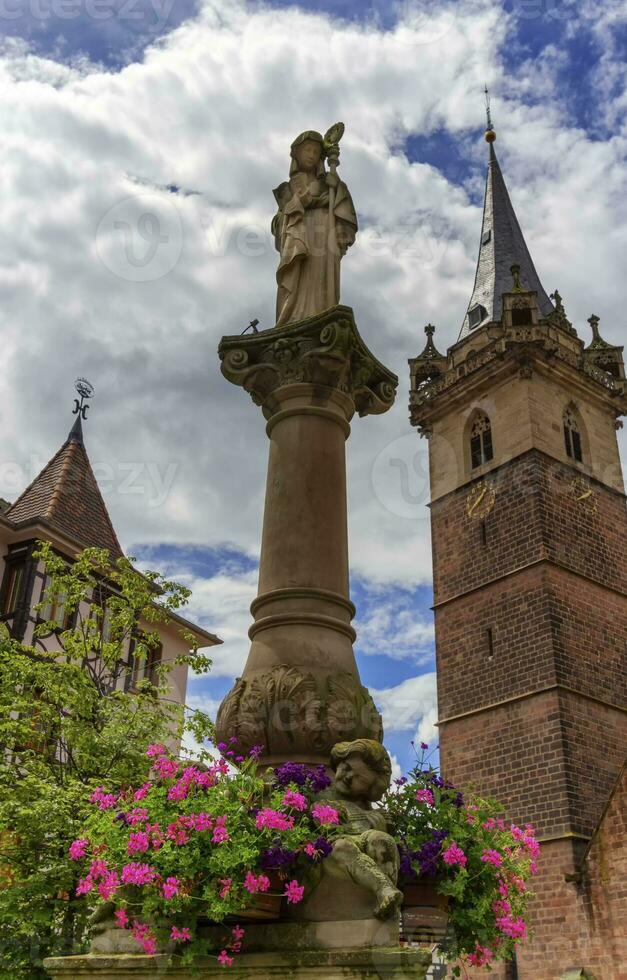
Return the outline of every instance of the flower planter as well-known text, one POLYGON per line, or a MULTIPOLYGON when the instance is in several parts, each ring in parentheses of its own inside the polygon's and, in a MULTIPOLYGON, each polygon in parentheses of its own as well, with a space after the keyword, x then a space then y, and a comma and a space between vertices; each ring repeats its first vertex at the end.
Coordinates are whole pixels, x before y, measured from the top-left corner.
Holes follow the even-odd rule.
POLYGON ((432 946, 442 941, 446 935, 449 916, 449 897, 438 893, 434 882, 420 881, 401 883, 399 887, 403 890, 403 900, 401 910, 401 941, 407 943, 418 943, 432 946))
POLYGON ((284 900, 282 893, 285 887, 285 882, 276 872, 269 872, 270 883, 270 891, 263 893, 259 892, 251 895, 249 903, 245 909, 232 916, 227 917, 226 922, 245 920, 246 921, 277 921, 281 916, 281 912, 284 900))
POLYGON ((283 900, 282 895, 278 894, 266 894, 253 894, 249 905, 235 916, 231 916, 228 921, 232 920, 261 921, 277 921, 280 917, 283 900))

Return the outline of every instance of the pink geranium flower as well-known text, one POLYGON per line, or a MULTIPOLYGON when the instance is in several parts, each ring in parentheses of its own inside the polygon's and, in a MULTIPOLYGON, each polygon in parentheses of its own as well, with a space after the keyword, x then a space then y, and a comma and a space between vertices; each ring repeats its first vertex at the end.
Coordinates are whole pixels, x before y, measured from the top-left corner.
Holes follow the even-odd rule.
POLYGON ((290 807, 299 811, 305 811, 307 808, 307 801, 304 795, 296 791, 288 790, 283 797, 282 801, 282 805, 286 807, 290 807))
POLYGON ((148 955, 155 955, 157 948, 156 940, 147 924, 137 921, 132 925, 131 933, 136 942, 141 945, 144 952, 148 955))
POLYGON ((203 812, 192 815, 194 823, 193 824, 197 832, 209 831, 213 829, 214 823, 213 819, 208 813, 203 812))
POLYGON ((97 804, 100 809, 103 810, 110 809, 117 804, 119 797, 113 794, 109 794, 105 792, 104 787, 98 787, 93 793, 90 798, 90 802, 97 804))
POLYGON ((226 950, 222 950, 217 959, 218 963, 222 966, 231 966, 233 963, 233 958, 229 956, 226 950))
POLYGON ((500 867, 502 864, 502 858, 501 854, 497 851, 493 849, 485 849, 482 854, 481 859, 482 862, 491 864, 496 867, 500 867))
POLYGON ((178 927, 172 926, 170 937, 172 941, 179 942, 189 942, 192 938, 191 933, 189 928, 185 927, 179 929, 178 927))
POLYGON ((149 834, 143 831, 130 833, 127 845, 127 852, 130 856, 136 853, 144 853, 150 848, 150 838, 149 834))
POLYGON ((164 756, 163 756, 156 759, 152 766, 158 778, 163 780, 173 778, 177 775, 179 768, 179 763, 164 756))
POLYGON ((249 871, 246 875, 243 884, 244 889, 248 891, 250 894, 254 894, 258 891, 257 878, 249 871))
POLYGON ((76 890, 76 895, 81 896, 91 892, 94 887, 94 881, 89 875, 84 878, 79 880, 76 890))
POLYGON ((231 877, 226 879, 221 879, 219 882, 220 885, 219 896, 221 899, 225 899, 229 892, 232 886, 232 881, 231 877))
POLYGON ((118 927, 124 929, 128 928, 129 922, 128 915, 125 908, 120 908, 115 911, 114 916, 118 927))
POLYGON ((165 881, 162 886, 162 893, 164 898, 170 899, 178 895, 180 886, 180 882, 176 877, 170 876, 165 881))
POLYGON ((111 871, 102 879, 98 886, 98 891, 101 898, 105 901, 110 901, 110 900, 117 889, 120 883, 118 875, 115 871, 111 871))
POLYGON ((157 876, 156 871, 147 864, 135 863, 129 863, 123 867, 121 877, 123 884, 132 884, 140 886, 152 883, 157 876))
POLYGON ((317 803, 312 808, 311 812, 314 818, 322 825, 335 825, 339 823, 339 814, 337 810, 330 806, 317 803))
POLYGON ((475 952, 468 957, 468 961, 470 965, 482 967, 483 966, 488 965, 495 955, 489 948, 477 944, 475 952))
POLYGON ((148 758, 152 758, 167 755, 167 748, 163 744, 157 743, 153 743, 149 745, 145 753, 148 758))
POLYGON ((138 802, 145 798, 148 793, 152 787, 152 782, 146 782, 134 792, 134 800, 138 802))
POLYGON ((131 825, 135 825, 144 822, 148 819, 149 813, 146 808, 138 807, 129 812, 126 816, 126 822, 131 825))
POLYGON ((302 901, 304 893, 304 886, 299 885, 298 880, 291 880, 285 887, 284 895, 287 899, 288 903, 295 904, 299 903, 302 901))
POLYGON ((518 939, 522 939, 526 938, 526 924, 522 918, 514 919, 509 915, 507 915, 496 919, 496 925, 503 933, 511 938, 518 939))
POLYGON ((107 862, 103 860, 94 860, 90 866, 89 875, 95 880, 103 877, 109 872, 107 862))
POLYGON ((443 860, 447 865, 452 866, 457 864, 463 867, 467 864, 467 858, 462 849, 453 841, 450 846, 443 852, 442 857, 443 860))
POLYGON ((179 823, 175 822, 168 825, 166 833, 167 838, 173 841, 178 846, 183 846, 189 842, 189 835, 184 826, 181 826, 179 823))
POLYGON ((292 828, 294 824, 294 818, 269 808, 264 808, 258 812, 255 823, 257 829, 262 829, 266 828, 276 830, 287 830, 292 828))
POLYGON ((84 839, 77 839, 72 842, 68 850, 68 853, 71 860, 76 861, 85 857, 88 847, 88 840, 84 839))

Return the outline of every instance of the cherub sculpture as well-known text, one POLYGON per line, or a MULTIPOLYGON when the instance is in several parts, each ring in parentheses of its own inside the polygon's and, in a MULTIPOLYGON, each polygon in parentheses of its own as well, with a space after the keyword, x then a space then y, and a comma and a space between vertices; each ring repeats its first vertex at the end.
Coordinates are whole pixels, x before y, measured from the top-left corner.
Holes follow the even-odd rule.
POLYGON ((349 878, 357 885, 372 892, 376 899, 375 916, 382 919, 393 916, 399 910, 402 894, 396 886, 399 869, 399 857, 395 841, 387 832, 387 818, 384 810, 373 808, 372 804, 380 799, 389 786, 391 775, 391 763, 388 753, 380 743, 366 738, 335 744, 331 754, 331 763, 335 776, 332 786, 323 794, 340 814, 340 835, 334 842, 332 852, 323 863, 324 873, 337 878, 349 878))

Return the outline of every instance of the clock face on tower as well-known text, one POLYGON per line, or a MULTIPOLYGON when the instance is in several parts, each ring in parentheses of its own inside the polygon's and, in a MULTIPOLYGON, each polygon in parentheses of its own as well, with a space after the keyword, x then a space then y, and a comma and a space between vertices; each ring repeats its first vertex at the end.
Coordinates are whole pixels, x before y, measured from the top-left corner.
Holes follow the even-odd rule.
POLYGON ((485 481, 484 480, 472 487, 466 498, 466 508, 467 516, 471 519, 477 518, 482 519, 488 516, 494 505, 496 498, 496 490, 490 484, 485 481))
POLYGON ((578 504, 589 513, 597 513, 597 498, 595 490, 590 481, 583 477, 576 477, 572 482, 570 486, 570 491, 571 495, 578 504))

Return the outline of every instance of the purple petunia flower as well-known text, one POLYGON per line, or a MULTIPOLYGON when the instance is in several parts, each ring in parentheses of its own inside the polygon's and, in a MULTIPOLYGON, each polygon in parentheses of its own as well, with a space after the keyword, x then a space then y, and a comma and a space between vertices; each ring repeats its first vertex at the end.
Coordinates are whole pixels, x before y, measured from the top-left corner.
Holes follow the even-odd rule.
POLYGON ((260 857, 260 863, 263 870, 269 870, 285 868, 291 866, 297 859, 297 852, 284 848, 279 845, 276 845, 263 851, 260 857))

